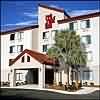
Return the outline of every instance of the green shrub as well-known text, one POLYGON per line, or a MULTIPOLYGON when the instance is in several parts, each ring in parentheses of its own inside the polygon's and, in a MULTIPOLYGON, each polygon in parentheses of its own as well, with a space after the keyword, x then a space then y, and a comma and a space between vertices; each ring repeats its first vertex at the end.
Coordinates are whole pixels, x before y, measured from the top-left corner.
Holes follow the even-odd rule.
POLYGON ((90 86, 94 86, 94 83, 92 82, 91 81, 90 86))

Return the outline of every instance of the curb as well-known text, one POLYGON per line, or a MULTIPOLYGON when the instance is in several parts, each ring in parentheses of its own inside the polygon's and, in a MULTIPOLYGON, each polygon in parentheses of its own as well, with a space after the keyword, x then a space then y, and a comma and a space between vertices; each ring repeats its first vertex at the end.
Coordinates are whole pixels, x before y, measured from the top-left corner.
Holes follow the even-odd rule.
POLYGON ((93 92, 97 90, 100 90, 99 88, 93 88, 95 87, 91 88, 85 89, 85 87, 83 87, 83 90, 79 90, 77 91, 71 92, 60 90, 51 89, 39 88, 31 88, 27 87, 29 88, 17 87, 0 87, 3 88, 18 89, 23 89, 28 90, 26 89, 33 90, 38 90, 47 91, 59 93, 64 94, 81 94, 79 95, 84 94, 88 94, 93 92))

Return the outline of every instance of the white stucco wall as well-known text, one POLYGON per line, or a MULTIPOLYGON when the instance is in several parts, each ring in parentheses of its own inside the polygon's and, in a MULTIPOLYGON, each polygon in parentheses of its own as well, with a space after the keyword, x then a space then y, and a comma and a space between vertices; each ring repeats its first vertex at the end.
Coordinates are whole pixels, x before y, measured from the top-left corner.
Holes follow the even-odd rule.
POLYGON ((49 48, 50 46, 51 48, 53 37, 52 32, 50 31, 55 30, 58 28, 57 20, 65 19, 64 18, 64 13, 63 12, 59 12, 54 10, 48 9, 41 7, 39 7, 38 10, 38 18, 39 32, 39 38, 38 36, 39 40, 39 45, 38 43, 39 47, 39 51, 42 52, 43 52, 42 49, 43 44, 47 44, 49 48), (52 14, 52 16, 55 16, 55 23, 52 24, 52 28, 45 29, 45 22, 46 24, 45 18, 48 14, 49 15, 52 14), (49 31, 48 36, 49 38, 47 40, 43 40, 43 32, 47 32, 45 31, 49 31))
POLYGON ((10 70, 10 67, 8 66, 9 64, 9 36, 11 35, 7 34, 9 35, 1 35, 1 66, 0 64, 1 68, 1 81, 8 81, 8 74, 10 70))

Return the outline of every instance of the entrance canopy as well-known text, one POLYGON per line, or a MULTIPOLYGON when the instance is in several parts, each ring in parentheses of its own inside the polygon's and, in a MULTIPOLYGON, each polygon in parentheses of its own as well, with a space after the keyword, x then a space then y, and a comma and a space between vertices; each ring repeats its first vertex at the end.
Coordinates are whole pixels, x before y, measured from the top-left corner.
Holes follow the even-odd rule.
POLYGON ((9 66, 13 65, 16 61, 26 53, 28 54, 33 58, 42 64, 49 65, 59 65, 58 61, 50 58, 47 54, 43 54, 39 52, 31 50, 25 49, 23 52, 18 55, 15 59, 11 60, 9 66))

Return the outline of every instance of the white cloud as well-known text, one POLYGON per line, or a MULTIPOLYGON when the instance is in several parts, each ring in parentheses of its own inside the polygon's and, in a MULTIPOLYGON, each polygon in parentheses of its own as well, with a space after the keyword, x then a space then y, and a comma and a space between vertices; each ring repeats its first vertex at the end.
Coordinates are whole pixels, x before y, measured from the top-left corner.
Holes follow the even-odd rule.
POLYGON ((38 17, 38 14, 36 13, 31 13, 25 12, 24 15, 32 18, 38 17))
POLYGON ((74 10, 69 12, 68 14, 71 16, 75 16, 87 14, 97 12, 100 10, 96 9, 94 10, 74 10))
POLYGON ((10 24, 0 25, 3 26, 15 26, 28 25, 32 25, 37 22, 31 21, 27 21, 25 22, 19 22, 14 24, 10 24))

